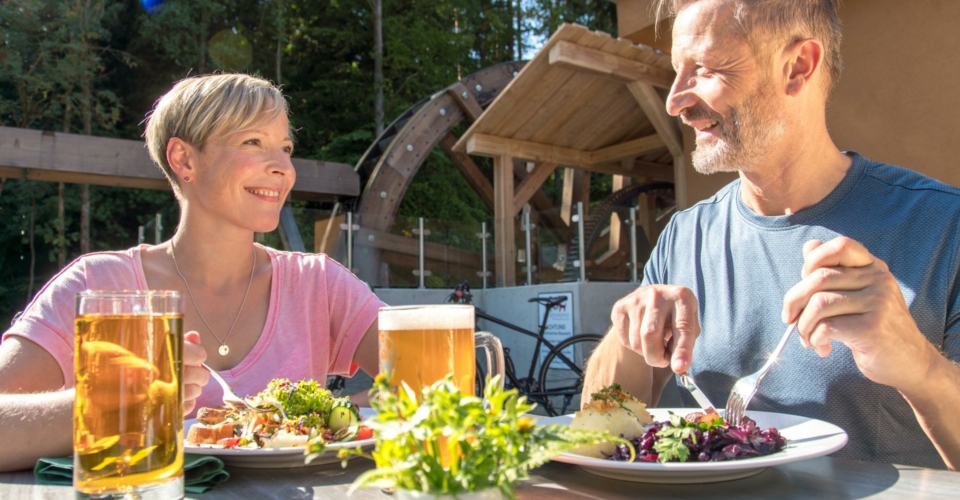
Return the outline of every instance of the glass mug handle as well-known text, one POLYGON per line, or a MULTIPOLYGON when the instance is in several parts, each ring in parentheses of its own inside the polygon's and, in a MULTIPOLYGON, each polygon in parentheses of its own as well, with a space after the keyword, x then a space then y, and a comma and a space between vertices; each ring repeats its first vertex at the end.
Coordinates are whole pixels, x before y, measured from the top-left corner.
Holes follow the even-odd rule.
MULTIPOLYGON (((475 333, 475 344, 478 348, 482 347, 485 351, 487 364, 489 371, 489 378, 499 376, 499 388, 502 390, 504 386, 504 377, 505 379, 504 367, 505 363, 503 349, 500 339, 489 332, 482 331, 475 333)), ((486 381, 481 381, 482 385, 486 386, 486 381)))

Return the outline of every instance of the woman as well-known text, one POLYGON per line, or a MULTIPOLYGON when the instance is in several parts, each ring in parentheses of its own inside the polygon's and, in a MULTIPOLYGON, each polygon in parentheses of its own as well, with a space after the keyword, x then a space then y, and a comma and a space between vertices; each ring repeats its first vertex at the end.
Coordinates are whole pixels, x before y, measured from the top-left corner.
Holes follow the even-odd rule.
POLYGON ((297 177, 290 160, 293 149, 285 101, 279 90, 266 81, 249 75, 224 74, 183 80, 157 102, 147 121, 145 137, 151 157, 169 179, 182 210, 178 230, 172 239, 156 246, 142 245, 124 251, 87 254, 66 267, 39 292, 20 318, 4 334, 0 349, 0 443, 0 471, 31 468, 39 457, 68 455, 72 450, 74 294, 85 289, 158 289, 182 291, 184 299, 184 415, 191 415, 197 407, 218 405, 222 394, 216 384, 207 385, 209 374, 200 364, 204 362, 220 372, 239 394, 255 394, 273 378, 324 380, 328 374, 352 375, 358 366, 371 375, 378 372, 376 314, 382 303, 352 274, 326 256, 275 251, 254 243, 254 232, 270 232, 278 226, 280 210, 297 177))

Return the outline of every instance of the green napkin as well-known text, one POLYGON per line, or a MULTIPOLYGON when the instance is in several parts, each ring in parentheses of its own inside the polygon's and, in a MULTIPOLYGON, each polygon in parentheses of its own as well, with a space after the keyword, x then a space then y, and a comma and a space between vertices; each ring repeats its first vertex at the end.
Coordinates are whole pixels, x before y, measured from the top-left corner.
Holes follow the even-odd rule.
MULTIPOLYGON (((186 493, 201 494, 215 487, 228 479, 230 474, 224 469, 224 463, 216 456, 204 455, 184 454, 184 469, 185 489, 186 493)), ((62 457, 60 458, 40 458, 34 468, 35 477, 40 484, 59 485, 73 485, 73 457, 62 457)))

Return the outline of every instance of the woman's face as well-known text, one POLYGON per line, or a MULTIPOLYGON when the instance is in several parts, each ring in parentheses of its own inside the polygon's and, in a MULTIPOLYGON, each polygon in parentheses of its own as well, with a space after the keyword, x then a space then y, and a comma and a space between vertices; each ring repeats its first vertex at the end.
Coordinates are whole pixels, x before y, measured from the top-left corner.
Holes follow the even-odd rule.
POLYGON ((293 143, 290 137, 288 118, 284 113, 272 120, 264 120, 250 129, 212 138, 197 157, 196 180, 186 194, 191 205, 190 210, 198 208, 218 219, 255 232, 270 232, 278 226, 280 210, 295 182, 296 174, 291 161, 293 143))

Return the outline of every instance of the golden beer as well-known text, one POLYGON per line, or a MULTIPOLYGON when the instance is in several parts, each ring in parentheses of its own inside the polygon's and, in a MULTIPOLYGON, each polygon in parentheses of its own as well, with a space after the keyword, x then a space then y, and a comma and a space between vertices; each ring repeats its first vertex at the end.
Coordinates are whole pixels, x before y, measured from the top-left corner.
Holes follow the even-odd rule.
POLYGON ((98 498, 132 494, 144 498, 176 498, 183 495, 182 482, 183 452, 182 444, 183 402, 181 383, 182 368, 183 322, 181 313, 146 311, 142 308, 132 313, 111 314, 99 313, 78 314, 76 318, 75 357, 76 395, 74 413, 74 485, 79 497, 98 498))
POLYGON ((395 387, 400 386, 401 381, 407 383, 418 395, 423 387, 426 387, 452 373, 454 382, 463 393, 475 395, 475 364, 474 333, 472 328, 401 329, 393 330, 380 329, 380 346, 381 366, 389 366, 389 370, 381 368, 381 371, 391 374, 390 384, 395 387))
POLYGON ((475 347, 484 347, 491 375, 502 374, 503 360, 502 348, 498 339, 487 332, 474 332, 474 307, 469 305, 427 305, 415 306, 382 307, 378 316, 380 371, 390 375, 390 385, 397 387, 406 382, 418 395, 423 388, 451 375, 455 384, 464 394, 475 395, 476 371, 475 347))

